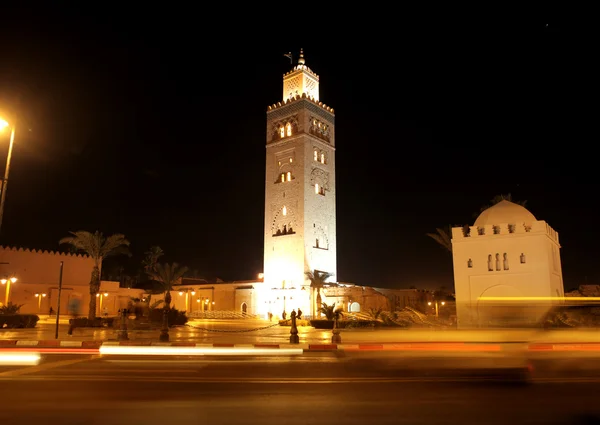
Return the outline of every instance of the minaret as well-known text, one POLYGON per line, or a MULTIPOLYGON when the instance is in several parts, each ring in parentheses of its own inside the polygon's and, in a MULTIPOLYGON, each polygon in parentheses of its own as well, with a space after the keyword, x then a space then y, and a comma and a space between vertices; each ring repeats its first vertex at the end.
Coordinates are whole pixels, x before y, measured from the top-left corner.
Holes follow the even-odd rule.
MULTIPOLYGON (((336 281, 336 210, 334 113, 333 109, 319 101, 319 77, 306 66, 302 49, 297 64, 283 76, 283 101, 268 107, 267 120, 264 249, 264 281, 267 288, 290 289, 295 287, 302 299, 286 307, 288 314, 295 305, 302 308, 306 314, 315 314, 310 310, 309 285, 304 272, 317 270, 334 274, 331 280, 336 281)), ((274 303, 282 297, 276 297, 269 302, 274 303)))

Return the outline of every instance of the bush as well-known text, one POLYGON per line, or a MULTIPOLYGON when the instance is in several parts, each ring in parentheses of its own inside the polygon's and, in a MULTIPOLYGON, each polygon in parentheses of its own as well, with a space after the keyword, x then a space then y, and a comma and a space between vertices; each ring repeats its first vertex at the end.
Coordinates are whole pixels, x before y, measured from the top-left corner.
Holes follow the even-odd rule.
MULTIPOLYGON (((168 321, 169 327, 176 326, 181 326, 187 323, 188 319, 185 313, 176 309, 170 308, 168 315, 168 321)), ((149 318, 150 322, 157 324, 162 324, 164 308, 155 308, 150 311, 149 318)))
POLYGON ((18 314, 18 313, 20 309, 24 304, 15 304, 11 302, 7 304, 2 306, 0 306, 0 315, 13 315, 18 314))
POLYGON ((333 329, 334 322, 333 320, 319 319, 312 319, 314 320, 310 320, 310 325, 316 329, 333 329))
MULTIPOLYGON (((296 325, 299 326, 311 326, 311 325, 309 320, 301 319, 300 320, 296 320, 296 325)), ((287 319, 289 320, 280 320, 279 323, 280 326, 287 326, 291 327, 291 320, 287 319)))
MULTIPOLYGON (((347 328, 362 328, 380 326, 382 325, 382 322, 375 320, 338 320, 337 324, 337 328, 342 329, 347 328)), ((310 325, 317 329, 333 329, 334 320, 319 319, 310 320, 310 325)))
POLYGON ((32 314, 4 314, 0 316, 0 328, 34 328, 39 320, 39 316, 32 314))

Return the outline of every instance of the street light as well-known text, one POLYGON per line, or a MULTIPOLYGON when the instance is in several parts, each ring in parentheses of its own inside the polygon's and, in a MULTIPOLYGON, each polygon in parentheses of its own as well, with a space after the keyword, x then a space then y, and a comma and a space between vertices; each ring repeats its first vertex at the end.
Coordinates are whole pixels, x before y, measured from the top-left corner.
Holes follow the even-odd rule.
POLYGON ((109 295, 106 291, 104 294, 100 294, 98 293, 97 292, 96 297, 99 297, 99 309, 98 313, 101 317, 102 313, 102 310, 103 298, 108 296, 109 295), (102 295, 104 296, 101 296, 102 295))
POLYGON ((45 293, 40 293, 42 294, 37 293, 36 292, 35 297, 38 298, 38 311, 42 310, 41 309, 41 302, 42 298, 44 298, 48 295, 45 293))
MULTIPOLYGON (((8 152, 4 177, 2 180, 2 184, 0 188, 1 195, 0 196, 0 228, 1 230, 6 194, 7 186, 10 168, 10 164, 12 155, 12 151, 14 143, 15 133, 15 127, 13 124, 11 131, 8 152)), ((0 118, 0 132, 6 128, 11 125, 4 119, 0 118)))
POLYGON ((5 278, 1 279, 0 278, 0 282, 2 285, 6 285, 5 301, 5 305, 8 305, 9 301, 10 291, 10 287, 11 283, 13 284, 18 280, 16 277, 12 277, 8 279, 5 278))
MULTIPOLYGON (((439 317, 439 305, 444 306, 445 304, 445 302, 443 301, 440 303, 437 302, 439 301, 435 301, 435 307, 436 317, 439 317)), ((432 304, 432 302, 428 302, 428 305, 431 306, 432 304)))

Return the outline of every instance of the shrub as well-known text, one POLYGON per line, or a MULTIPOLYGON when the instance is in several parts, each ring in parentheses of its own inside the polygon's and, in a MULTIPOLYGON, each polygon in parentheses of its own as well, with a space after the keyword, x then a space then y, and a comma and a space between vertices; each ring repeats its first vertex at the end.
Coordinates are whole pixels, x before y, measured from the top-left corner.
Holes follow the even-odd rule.
POLYGON ((333 320, 319 319, 312 319, 314 320, 310 320, 310 324, 316 329, 333 329, 334 322, 333 320))
MULTIPOLYGON (((170 308, 168 315, 168 321, 169 327, 174 326, 181 326, 187 323, 188 319, 185 313, 176 309, 170 308)), ((149 319, 152 323, 162 324, 164 308, 155 308, 150 310, 149 319)))
POLYGON ((15 304, 11 302, 9 302, 9 303, 0 307, 0 315, 13 315, 18 313, 20 309, 24 304, 15 304))
POLYGON ((32 314, 4 314, 0 316, 0 328, 34 328, 39 320, 39 316, 32 314))
MULTIPOLYGON (((296 325, 299 326, 311 326, 311 325, 309 320, 301 319, 300 320, 296 320, 296 325)), ((289 320, 280 320, 279 323, 280 326, 287 326, 291 327, 291 320, 287 319, 289 320)))

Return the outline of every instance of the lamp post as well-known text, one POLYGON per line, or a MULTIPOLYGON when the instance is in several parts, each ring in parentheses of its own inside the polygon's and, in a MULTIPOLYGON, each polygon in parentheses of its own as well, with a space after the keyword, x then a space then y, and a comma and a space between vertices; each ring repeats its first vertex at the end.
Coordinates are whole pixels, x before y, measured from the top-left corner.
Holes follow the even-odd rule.
MULTIPOLYGON (((4 176, 2 180, 2 184, 0 188, 0 229, 1 229, 6 195, 10 166, 11 159, 15 136, 15 127, 13 124, 11 131, 8 151, 4 176)), ((9 126, 10 124, 6 121, 0 117, 0 131, 9 126)))
POLYGON ((12 277, 8 279, 5 278, 1 279, 0 278, 0 282, 2 285, 6 285, 5 300, 4 304, 8 306, 9 301, 10 291, 11 282, 13 284, 17 281, 17 277, 12 277))
MULTIPOLYGON (((445 304, 445 302, 443 301, 439 303, 437 302, 439 301, 434 301, 435 307, 435 313, 436 317, 439 317, 439 305, 444 306, 445 304)), ((432 304, 432 302, 428 302, 428 305, 431 306, 432 304)))
POLYGON ((101 318, 102 316, 102 310, 103 298, 108 296, 109 295, 106 291, 104 294, 99 294, 98 292, 95 296, 99 298, 99 309, 98 314, 101 318))
POLYGON ((187 314, 188 310, 191 313, 193 309, 192 307, 193 305, 192 300, 193 302, 193 295, 194 297, 196 293, 193 288, 188 288, 190 289, 185 289, 181 291, 179 291, 179 295, 182 296, 185 292, 185 310, 187 314))
POLYGON ((42 298, 44 298, 48 295, 45 293, 37 293, 36 292, 35 297, 38 298, 38 311, 41 311, 41 302, 42 298))

